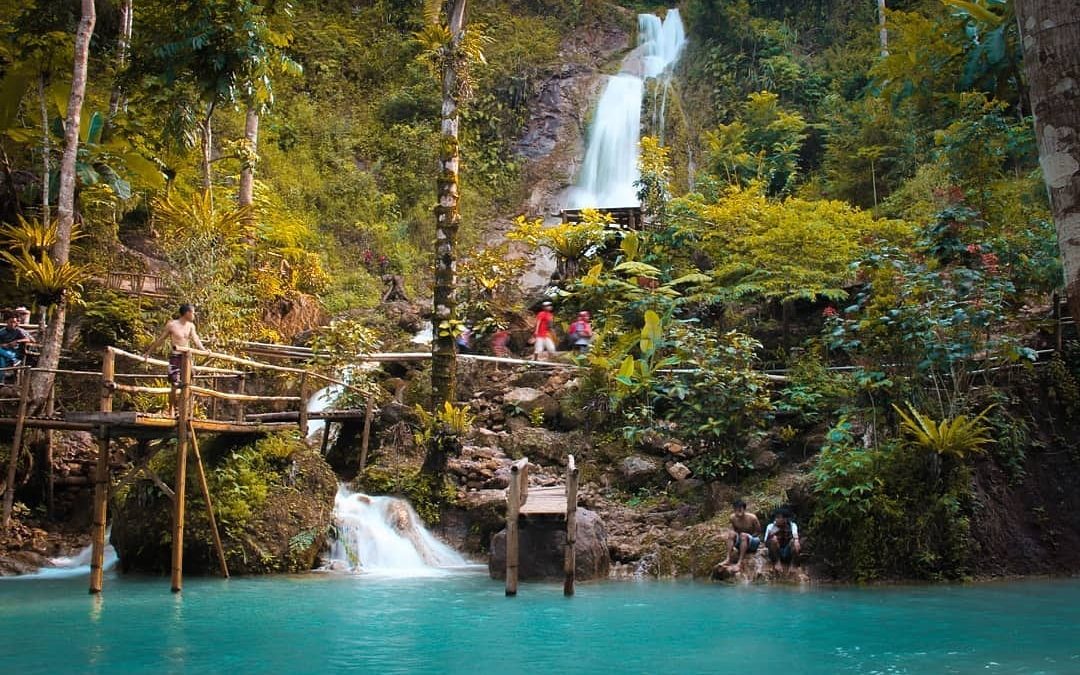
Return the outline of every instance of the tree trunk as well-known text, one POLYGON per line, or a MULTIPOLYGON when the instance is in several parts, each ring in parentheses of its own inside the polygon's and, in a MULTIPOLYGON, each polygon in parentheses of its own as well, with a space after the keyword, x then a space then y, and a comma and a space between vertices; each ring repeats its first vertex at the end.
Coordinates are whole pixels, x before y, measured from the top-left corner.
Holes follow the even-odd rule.
POLYGON ((1024 64, 1027 76, 1043 177, 1047 186, 1064 270, 1064 281, 1071 314, 1075 321, 1080 315, 1080 7, 1075 0, 1017 0, 1016 7, 1023 43, 1024 64))
MULTIPOLYGON (((248 151, 252 153, 251 162, 246 161, 242 167, 240 177, 238 203, 240 207, 252 207, 254 200, 254 156, 257 151, 258 144, 259 114, 255 106, 249 106, 246 113, 245 130, 245 138, 248 143, 248 151)), ((254 212, 244 217, 249 221, 249 225, 254 223, 254 212)))
POLYGON ((42 129, 42 167, 41 196, 41 223, 48 223, 50 219, 50 190, 51 168, 51 137, 49 127, 49 120, 45 89, 45 71, 39 72, 38 85, 39 101, 42 129))
POLYGON ((102 133, 102 139, 106 140, 110 137, 115 117, 124 104, 124 92, 119 83, 119 78, 126 69, 132 33, 133 13, 133 0, 122 0, 120 7, 120 31, 117 43, 116 70, 116 77, 110 98, 109 111, 102 133))
POLYGON ((202 187, 205 194, 211 197, 211 207, 212 205, 212 171, 211 167, 212 157, 212 117, 215 106, 215 103, 209 103, 206 114, 201 126, 201 158, 200 158, 202 178, 202 187))
MULTIPOLYGON (((460 77, 456 67, 456 57, 450 57, 444 67, 442 82, 441 138, 439 152, 439 173, 437 181, 438 204, 435 209, 436 219, 436 236, 434 298, 434 335, 432 357, 432 408, 436 409, 446 402, 453 403, 456 396, 456 357, 454 335, 440 325, 451 325, 456 316, 456 303, 454 298, 455 248, 460 221, 459 202, 459 117, 460 77)), ((463 32, 466 0, 456 0, 449 18, 451 44, 447 48, 456 51, 463 32)))
POLYGON ((883 58, 889 56, 888 45, 888 35, 886 25, 886 0, 877 0, 878 10, 880 53, 883 58))
MULTIPOLYGON (((81 120, 81 113, 86 87, 89 46, 96 19, 95 0, 82 0, 82 13, 75 38, 73 76, 66 118, 65 128, 64 149, 61 161, 57 213, 57 241, 50 253, 55 265, 60 267, 69 261, 72 229, 74 224, 74 206, 76 182, 75 170, 81 120)), ((39 367, 43 369, 55 369, 59 362, 66 320, 66 310, 67 302, 65 293, 60 302, 42 340, 39 367)), ((34 412, 44 409, 56 375, 49 372, 39 372, 34 379, 31 389, 31 398, 34 412)))

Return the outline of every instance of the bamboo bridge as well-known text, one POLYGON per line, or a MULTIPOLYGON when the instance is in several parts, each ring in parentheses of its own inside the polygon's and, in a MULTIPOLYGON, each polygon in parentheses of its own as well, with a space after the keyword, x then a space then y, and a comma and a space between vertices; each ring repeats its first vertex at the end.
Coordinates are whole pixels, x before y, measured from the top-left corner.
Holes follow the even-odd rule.
MULTIPOLYGON (((314 382, 355 390, 351 385, 310 370, 265 363, 227 354, 195 349, 180 349, 180 379, 176 387, 138 384, 141 379, 163 380, 166 375, 143 372, 118 372, 117 361, 167 368, 170 363, 109 347, 104 350, 100 372, 26 367, 5 370, 17 372, 18 398, 1 401, 19 401, 15 417, 0 417, 0 426, 15 427, 5 484, 3 522, 8 523, 14 498, 16 472, 25 434, 28 429, 89 431, 97 435, 98 451, 93 477, 94 489, 91 532, 92 544, 90 593, 102 591, 107 507, 110 492, 115 493, 145 474, 173 501, 171 582, 174 593, 182 589, 183 563, 182 559, 189 452, 194 457, 199 487, 208 507, 208 518, 222 576, 229 576, 199 447, 199 433, 230 434, 263 433, 297 428, 306 437, 311 420, 325 420, 322 442, 325 451, 331 422, 359 420, 371 423, 370 398, 368 409, 309 412, 307 407, 316 390, 314 382), (39 371, 65 377, 97 379, 99 383, 99 403, 97 411, 70 411, 60 415, 30 415, 29 410, 31 374, 39 371), (136 410, 115 410, 119 395, 175 395, 176 417, 136 410), (295 394, 277 396, 245 394, 245 384, 254 371, 268 371, 288 375, 295 394), (175 436, 178 459, 173 486, 166 484, 150 467, 151 459, 175 436), (135 440, 133 447, 123 447, 127 470, 114 481, 111 475, 111 441, 120 439, 135 440), (225 368, 194 364, 194 357, 227 363, 237 368, 225 368), (272 412, 246 413, 246 405, 268 405, 279 409, 272 412), (209 402, 196 408, 198 398, 209 402)), ((49 458, 49 495, 53 488, 51 456, 49 458)))

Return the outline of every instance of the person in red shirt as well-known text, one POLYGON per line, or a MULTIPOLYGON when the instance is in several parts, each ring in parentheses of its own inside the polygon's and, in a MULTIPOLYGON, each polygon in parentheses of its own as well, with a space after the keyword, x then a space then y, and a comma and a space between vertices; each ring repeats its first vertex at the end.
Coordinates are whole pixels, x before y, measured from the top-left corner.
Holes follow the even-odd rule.
POLYGON ((593 335, 590 323, 590 314, 586 311, 580 311, 576 321, 572 323, 569 329, 569 337, 574 346, 577 351, 582 352, 587 351, 592 341, 593 335))
POLYGON ((536 322, 533 333, 534 351, 535 357, 539 360, 544 360, 546 354, 557 354, 554 339, 554 323, 553 306, 550 301, 545 301, 536 317, 536 322))

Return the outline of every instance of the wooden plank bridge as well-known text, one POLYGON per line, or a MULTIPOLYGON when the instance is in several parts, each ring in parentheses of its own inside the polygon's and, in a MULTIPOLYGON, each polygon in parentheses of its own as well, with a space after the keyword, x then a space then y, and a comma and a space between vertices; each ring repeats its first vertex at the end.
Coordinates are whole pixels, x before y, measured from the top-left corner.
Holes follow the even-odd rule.
MULTIPOLYGON (((99 449, 93 475, 94 493, 91 533, 92 543, 90 593, 102 591, 107 507, 110 492, 115 493, 142 475, 154 482, 173 502, 171 582, 174 593, 182 590, 183 546, 189 453, 194 457, 199 487, 206 504, 221 575, 229 574, 218 530, 199 446, 199 433, 248 434, 297 429, 306 437, 310 420, 325 420, 322 442, 325 452, 330 423, 361 420, 371 425, 371 400, 366 409, 308 412, 309 403, 316 391, 315 383, 356 390, 354 386, 311 370, 264 363, 227 354, 193 349, 180 349, 180 379, 166 386, 137 384, 141 379, 165 380, 165 373, 117 372, 118 360, 143 366, 168 367, 170 363, 109 347, 104 350, 100 372, 26 367, 3 369, 17 372, 18 399, 18 409, 14 417, 0 417, 0 425, 15 427, 4 489, 3 524, 6 528, 13 506, 17 468, 26 429, 90 431, 96 435, 99 449), (75 411, 59 415, 29 415, 30 383, 34 372, 99 380, 99 410, 75 411), (245 394, 245 383, 256 370, 288 374, 291 386, 300 390, 294 395, 271 396, 245 394), (176 400, 176 416, 133 410, 114 410, 118 394, 168 395, 176 400), (171 487, 150 469, 150 460, 175 436, 178 458, 175 478, 171 487), (111 440, 134 439, 134 447, 123 447, 125 473, 113 479, 110 460, 111 440), (232 369, 194 364, 195 358, 228 363, 232 369), (289 409, 247 413, 248 406, 261 405, 289 409), (197 410, 196 399, 209 401, 197 410)), ((46 461, 50 472, 48 485, 50 501, 53 487, 51 451, 46 461)))
POLYGON ((565 518, 567 535, 564 551, 564 595, 569 596, 574 594, 576 563, 575 545, 576 541, 576 515, 579 472, 573 455, 568 455, 566 478, 564 485, 535 488, 530 488, 528 476, 529 463, 527 457, 516 461, 511 466, 511 480, 506 492, 507 503, 506 548, 506 596, 513 596, 517 594, 519 571, 519 541, 520 519, 534 517, 565 518))

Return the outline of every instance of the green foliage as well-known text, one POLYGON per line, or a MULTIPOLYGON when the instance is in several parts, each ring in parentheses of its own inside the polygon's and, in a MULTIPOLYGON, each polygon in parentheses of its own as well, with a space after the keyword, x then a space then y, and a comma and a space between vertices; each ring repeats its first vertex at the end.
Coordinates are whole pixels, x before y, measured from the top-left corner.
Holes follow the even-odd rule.
POLYGON ((562 223, 550 226, 544 226, 542 217, 529 221, 522 215, 515 220, 515 227, 507 233, 507 238, 513 241, 521 241, 533 247, 545 247, 556 255, 561 277, 573 280, 577 275, 579 267, 585 261, 598 255, 602 247, 613 234, 609 227, 613 221, 611 215, 591 209, 583 209, 581 223, 562 223))
POLYGON ((433 443, 443 447, 451 442, 461 438, 469 432, 475 419, 475 415, 471 413, 467 405, 456 406, 449 402, 444 402, 442 407, 431 413, 419 405, 415 406, 415 410, 418 417, 418 427, 414 434, 415 443, 422 447, 426 447, 433 443))
POLYGON ((965 577, 973 553, 970 529, 974 499, 969 468, 960 462, 946 464, 939 480, 931 480, 933 466, 925 452, 909 444, 888 443, 879 448, 863 448, 856 442, 853 421, 843 418, 828 434, 811 475, 817 504, 809 532, 815 543, 815 553, 833 573, 862 580, 895 578, 952 579, 965 577))
POLYGON ((902 431, 913 445, 927 451, 961 460, 973 455, 982 454, 985 450, 984 446, 993 441, 987 434, 989 428, 985 422, 991 408, 987 408, 973 418, 962 415, 936 422, 928 416, 921 413, 909 404, 907 413, 894 404, 893 409, 900 418, 902 431))
POLYGON ((142 318, 137 302, 132 298, 108 291, 88 294, 82 313, 82 319, 79 326, 79 336, 84 348, 99 348, 107 346, 115 346, 123 348, 134 348, 142 327, 142 318))
POLYGON ((284 484, 285 473, 293 455, 302 445, 303 441, 290 432, 263 436, 243 444, 207 444, 205 454, 208 461, 207 478, 214 501, 215 513, 222 526, 234 536, 242 531, 253 515, 266 501, 273 488, 284 484))
POLYGON ((761 182, 769 195, 787 195, 792 191, 799 176, 799 155, 805 136, 806 122, 799 113, 787 111, 780 107, 778 95, 767 91, 750 94, 739 118, 730 124, 719 124, 716 130, 705 133, 704 139, 714 171, 732 185, 746 185, 753 181, 761 182))

